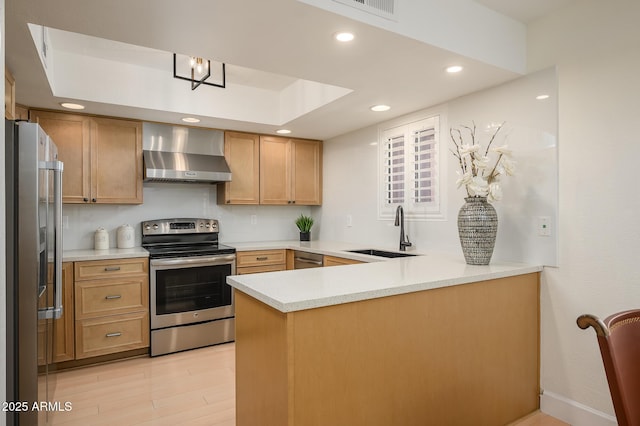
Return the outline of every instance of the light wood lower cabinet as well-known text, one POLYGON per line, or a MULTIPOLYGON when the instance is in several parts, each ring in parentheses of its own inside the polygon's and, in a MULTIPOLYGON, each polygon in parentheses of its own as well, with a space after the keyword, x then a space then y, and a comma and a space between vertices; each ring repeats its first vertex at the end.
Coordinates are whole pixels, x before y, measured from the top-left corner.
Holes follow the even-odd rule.
POLYGON ((111 315, 136 311, 141 311, 146 309, 148 305, 148 300, 147 281, 146 277, 138 276, 140 277, 109 279, 107 284, 104 279, 96 280, 81 281, 77 282, 75 287, 77 305, 76 314, 77 320, 107 315, 111 315))
POLYGON ((324 267, 345 265, 365 263, 365 262, 360 261, 346 258, 324 255, 323 265, 324 267))
POLYGON ((149 346, 149 317, 148 312, 137 312, 129 314, 109 316, 77 321, 76 330, 77 352, 77 359, 79 359, 125 351, 149 346))
POLYGON ((236 253, 236 271, 237 275, 265 272, 281 271, 286 269, 286 250, 282 249, 276 250, 243 251, 236 253))
POLYGON ((144 258, 75 262, 75 335, 76 359, 81 359, 147 347, 149 346, 149 308, 148 259, 144 258))
POLYGON ((237 426, 270 425, 358 425, 377 426, 400 425, 504 425, 535 411, 539 406, 539 274, 533 273, 313 309, 282 313, 240 291, 236 291, 236 421, 237 426))
MULTIPOLYGON (((74 302, 73 279, 73 262, 65 262, 62 266, 62 284, 63 312, 61 317, 53 322, 52 336, 48 336, 53 342, 53 349, 49 356, 48 362, 61 362, 73 360, 75 358, 74 343, 74 302)), ((44 365, 46 357, 44 350, 44 339, 46 339, 46 327, 43 320, 38 321, 38 365, 44 365)), ((53 267, 49 264, 48 273, 48 291, 49 299, 46 304, 53 307, 53 267)), ((44 301, 42 301, 38 308, 44 308, 44 301)))

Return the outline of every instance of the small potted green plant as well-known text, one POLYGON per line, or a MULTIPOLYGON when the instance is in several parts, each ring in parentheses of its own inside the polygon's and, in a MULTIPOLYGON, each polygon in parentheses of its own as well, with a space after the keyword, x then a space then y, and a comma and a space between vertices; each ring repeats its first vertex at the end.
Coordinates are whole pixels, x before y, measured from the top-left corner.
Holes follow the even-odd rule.
POLYGON ((298 228, 300 232, 300 241, 310 241, 310 230, 314 222, 312 217, 302 214, 296 219, 295 223, 298 228))

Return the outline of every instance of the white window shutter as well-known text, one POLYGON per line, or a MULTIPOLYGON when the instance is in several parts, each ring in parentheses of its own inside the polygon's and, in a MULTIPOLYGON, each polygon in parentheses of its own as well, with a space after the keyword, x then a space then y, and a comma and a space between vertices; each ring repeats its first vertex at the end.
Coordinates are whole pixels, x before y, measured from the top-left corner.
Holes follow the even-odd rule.
POLYGON ((404 205, 405 217, 416 219, 442 218, 440 210, 439 177, 439 115, 415 122, 384 130, 380 133, 379 144, 380 169, 379 176, 379 219, 386 219, 392 218, 398 205, 404 205))

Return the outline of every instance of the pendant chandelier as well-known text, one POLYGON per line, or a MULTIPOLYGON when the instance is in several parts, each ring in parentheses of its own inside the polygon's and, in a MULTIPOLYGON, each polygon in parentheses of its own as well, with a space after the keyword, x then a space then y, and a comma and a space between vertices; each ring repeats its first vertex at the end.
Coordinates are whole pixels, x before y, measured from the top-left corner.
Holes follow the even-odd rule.
POLYGON ((187 76, 178 74, 178 65, 177 54, 173 53, 173 74, 174 78, 185 80, 191 82, 191 89, 194 90, 202 84, 223 88, 226 88, 225 63, 221 63, 220 70, 220 75, 221 83, 215 83, 207 80, 212 76, 211 71, 211 61, 207 59, 206 60, 201 57, 188 57, 188 61, 190 72, 187 76))

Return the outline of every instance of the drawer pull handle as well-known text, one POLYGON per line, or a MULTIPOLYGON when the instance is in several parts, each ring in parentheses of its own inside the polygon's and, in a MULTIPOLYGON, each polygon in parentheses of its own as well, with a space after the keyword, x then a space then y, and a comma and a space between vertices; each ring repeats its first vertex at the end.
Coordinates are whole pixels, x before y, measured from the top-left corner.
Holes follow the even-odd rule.
POLYGON ((106 334, 107 339, 108 338, 113 337, 118 337, 122 335, 122 333, 120 332, 113 332, 115 333, 110 333, 106 334))
POLYGON ((106 298, 104 299, 109 300, 119 299, 123 296, 119 295, 108 295, 104 297, 106 298))
POLYGON ((119 271, 121 269, 120 266, 117 266, 113 267, 106 267, 103 269, 107 272, 115 271, 119 271))
POLYGON ((256 257, 256 260, 261 261, 268 260, 268 256, 264 256, 260 257, 256 257))

